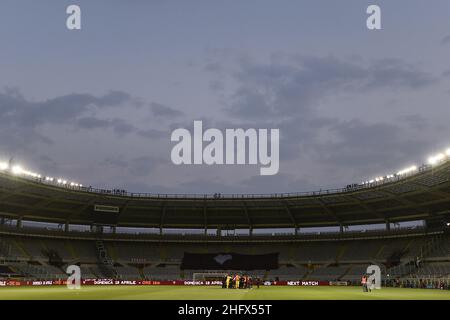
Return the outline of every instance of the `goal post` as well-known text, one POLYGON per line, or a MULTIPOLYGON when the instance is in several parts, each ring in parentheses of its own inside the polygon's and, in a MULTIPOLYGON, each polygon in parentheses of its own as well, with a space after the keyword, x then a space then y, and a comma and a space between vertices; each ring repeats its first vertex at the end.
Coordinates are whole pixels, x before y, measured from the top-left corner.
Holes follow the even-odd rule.
POLYGON ((198 273, 193 273, 193 281, 208 281, 222 280, 227 274, 228 273, 220 272, 196 272, 198 273))

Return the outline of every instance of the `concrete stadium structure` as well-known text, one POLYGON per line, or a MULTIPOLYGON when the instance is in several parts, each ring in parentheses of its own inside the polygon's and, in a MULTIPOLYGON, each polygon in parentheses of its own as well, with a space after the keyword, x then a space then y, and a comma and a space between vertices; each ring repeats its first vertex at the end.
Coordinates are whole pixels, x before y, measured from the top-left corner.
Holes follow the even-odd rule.
POLYGON ((351 185, 343 189, 297 194, 249 195, 178 195, 133 194, 120 190, 100 190, 87 187, 63 187, 48 183, 39 178, 25 178, 6 171, 0 172, 0 278, 43 279, 59 279, 65 277, 64 267, 73 263, 80 266, 85 278, 154 279, 158 280, 192 279, 194 273, 207 270, 191 270, 182 268, 183 253, 224 253, 237 252, 250 255, 276 252, 278 256, 278 267, 250 271, 264 279, 357 281, 370 263, 382 266, 384 280, 397 279, 412 281, 419 279, 439 279, 450 282, 450 240, 449 236, 450 208, 450 160, 437 165, 420 167, 415 173, 366 184, 351 185), (346 226, 377 224, 386 224, 385 230, 347 232, 346 226), (391 230, 393 222, 424 221, 423 227, 391 230), (339 227, 338 232, 307 234, 298 231, 310 227, 339 227), (153 228, 156 232, 120 233, 115 230, 129 227, 146 229, 153 228), (59 224, 56 230, 24 225, 31 222, 59 224), (249 232, 244 235, 224 235, 223 230, 245 229, 249 232), (284 234, 269 234, 274 228, 285 228, 292 231, 284 234), (178 234, 164 233, 168 228, 179 228, 178 234), (74 225, 87 227, 86 232, 71 229, 74 225), (262 235, 252 231, 266 229, 270 232, 262 235), (189 234, 188 229, 201 230, 196 234, 189 234))

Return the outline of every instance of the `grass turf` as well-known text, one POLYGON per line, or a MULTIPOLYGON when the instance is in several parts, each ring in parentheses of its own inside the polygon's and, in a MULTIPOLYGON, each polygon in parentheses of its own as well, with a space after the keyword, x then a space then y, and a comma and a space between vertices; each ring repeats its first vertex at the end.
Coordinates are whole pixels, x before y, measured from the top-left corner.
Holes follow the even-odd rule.
POLYGON ((361 287, 264 287, 247 290, 224 289, 217 287, 165 286, 84 286, 79 290, 69 290, 63 286, 56 287, 16 287, 0 288, 0 300, 101 300, 105 299, 122 300, 132 299, 137 300, 381 300, 450 300, 450 291, 420 289, 386 288, 369 293, 363 293, 361 287))

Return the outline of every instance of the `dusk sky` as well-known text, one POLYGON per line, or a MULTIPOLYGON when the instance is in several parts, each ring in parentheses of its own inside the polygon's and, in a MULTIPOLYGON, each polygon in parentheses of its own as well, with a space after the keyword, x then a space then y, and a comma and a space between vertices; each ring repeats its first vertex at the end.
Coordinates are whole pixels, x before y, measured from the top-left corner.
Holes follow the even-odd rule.
POLYGON ((97 1, 3 0, 0 5, 0 161, 12 157, 25 167, 46 175, 59 176, 97 187, 122 188, 134 192, 171 193, 266 193, 307 191, 337 187, 392 173, 411 165, 424 163, 429 155, 450 147, 450 4, 449 0, 419 1, 336 1, 240 0, 220 1, 202 0, 97 1), (172 131, 177 128, 193 129, 193 120, 203 120, 205 128, 278 128, 280 132, 280 172, 273 176, 260 176, 258 165, 234 166, 174 165, 170 159, 172 131), (82 14, 82 30, 66 29, 66 7, 71 4, 80 5, 82 14), (369 4, 378 4, 382 11, 382 30, 368 30, 366 9, 369 4))

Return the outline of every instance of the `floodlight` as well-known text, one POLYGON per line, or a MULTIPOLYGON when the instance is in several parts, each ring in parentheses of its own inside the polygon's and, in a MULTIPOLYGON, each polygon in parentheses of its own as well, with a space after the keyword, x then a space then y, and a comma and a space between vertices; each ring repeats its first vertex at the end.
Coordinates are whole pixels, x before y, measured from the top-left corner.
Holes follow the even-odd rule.
POLYGON ((439 154, 438 154, 429 158, 428 161, 428 162, 430 165, 434 165, 438 163, 444 159, 445 158, 445 154, 441 153, 439 154))
POLYGON ((413 166, 409 167, 398 172, 397 175, 404 175, 412 172, 417 171, 417 166, 413 166))
POLYGON ((13 174, 18 175, 19 175, 23 173, 23 169, 20 166, 16 165, 17 166, 13 166, 11 171, 12 171, 13 174))
POLYGON ((25 170, 24 169, 22 173, 25 175, 32 176, 30 177, 36 178, 40 178, 40 175, 36 173, 25 170))

